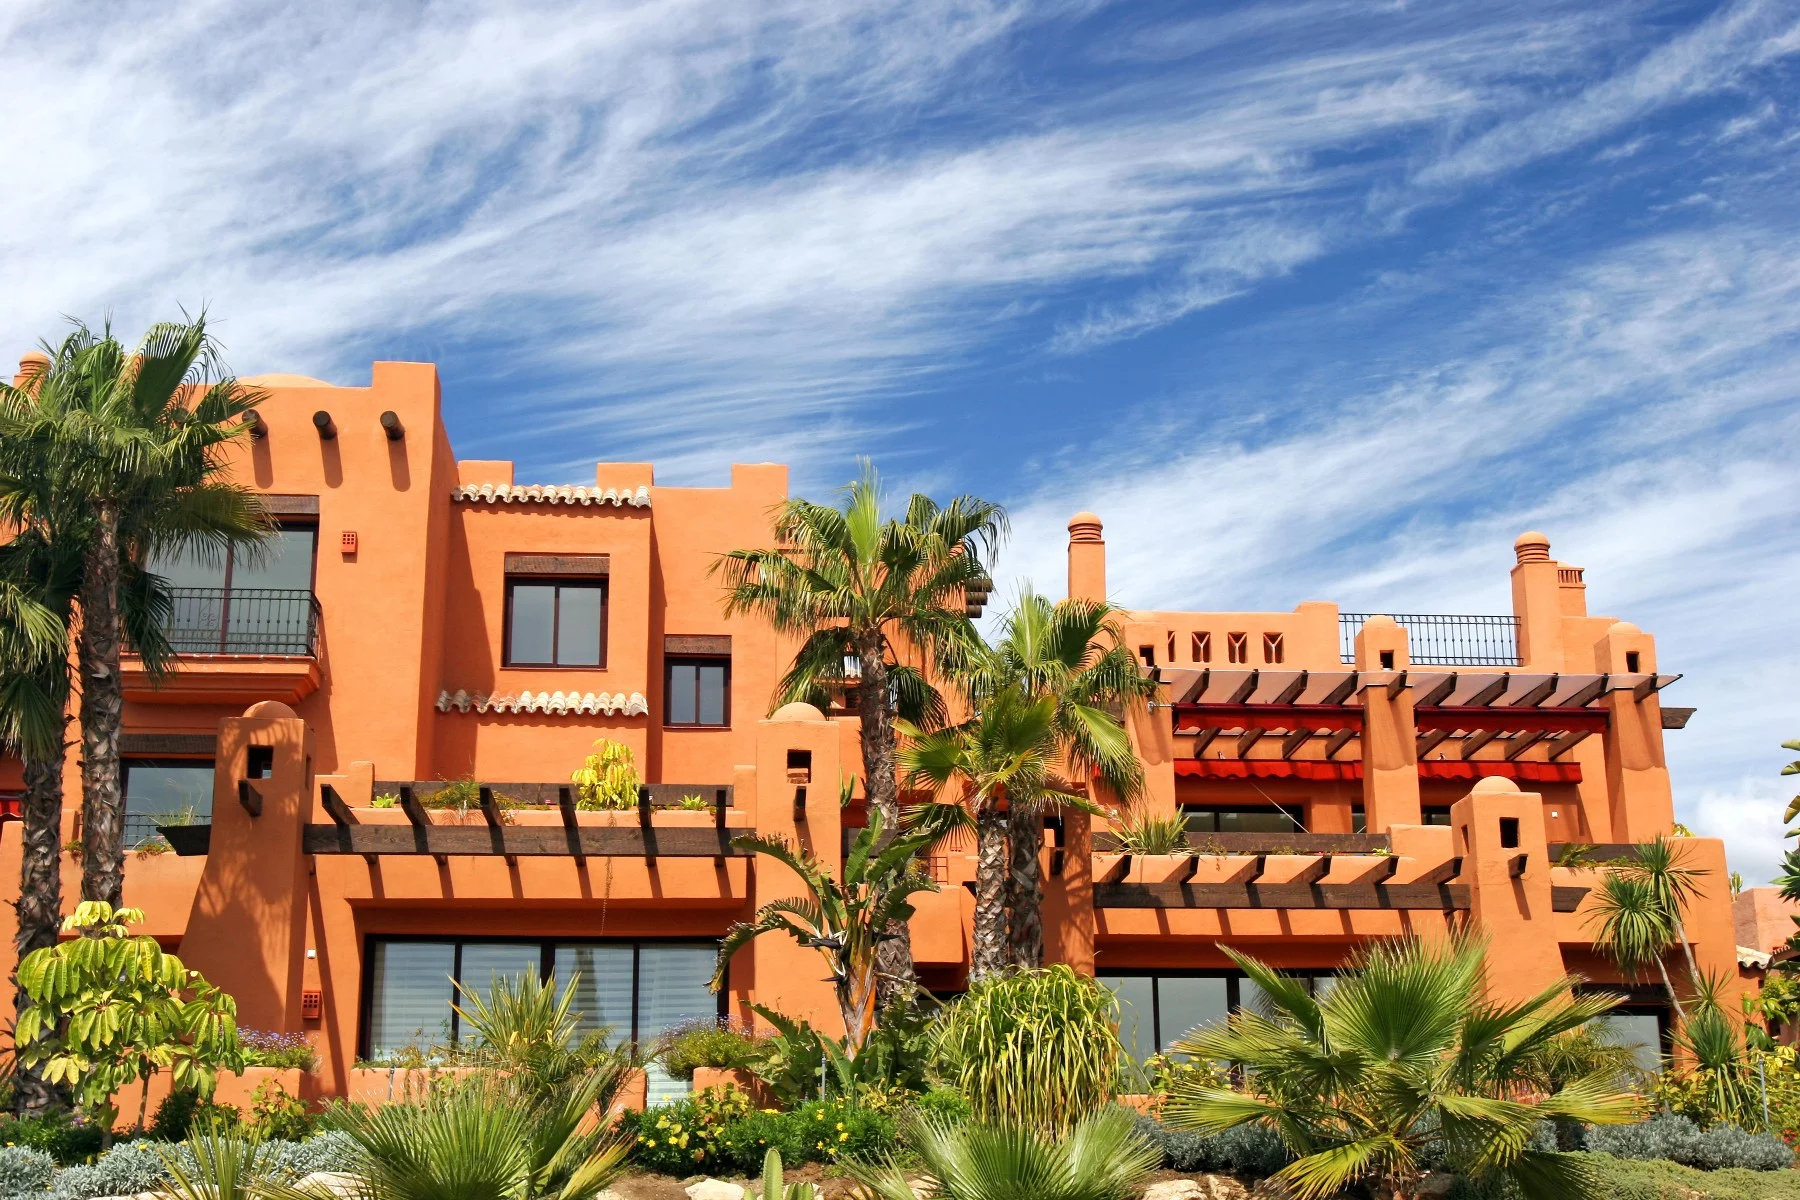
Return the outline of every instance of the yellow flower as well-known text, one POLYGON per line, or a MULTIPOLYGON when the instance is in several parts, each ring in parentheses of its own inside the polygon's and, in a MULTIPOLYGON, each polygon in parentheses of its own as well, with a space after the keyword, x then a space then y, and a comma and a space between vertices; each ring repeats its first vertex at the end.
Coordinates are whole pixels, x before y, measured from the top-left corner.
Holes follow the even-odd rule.
POLYGON ((655 1140, 650 1140, 645 1143, 649 1148, 654 1148, 657 1144, 655 1140))
POLYGON ((839 1140, 841 1142, 849 1140, 850 1135, 848 1132, 840 1133, 839 1140))
POLYGON ((845 1129, 844 1123, 840 1121, 836 1124, 836 1128, 841 1131, 845 1129))

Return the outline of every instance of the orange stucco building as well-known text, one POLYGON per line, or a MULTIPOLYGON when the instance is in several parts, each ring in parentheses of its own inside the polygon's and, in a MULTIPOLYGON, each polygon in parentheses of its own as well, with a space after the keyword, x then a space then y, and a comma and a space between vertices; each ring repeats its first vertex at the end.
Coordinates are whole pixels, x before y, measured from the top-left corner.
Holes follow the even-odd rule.
MULTIPOLYGON (((732 833, 753 828, 794 838, 834 864, 861 812, 840 806, 840 785, 860 772, 854 717, 795 704, 769 715, 769 696, 793 649, 755 618, 726 618, 710 564, 720 551, 771 543, 768 513, 788 492, 785 467, 736 465, 726 488, 662 488, 648 464, 600 463, 591 486, 521 486, 507 461, 456 461, 442 425, 433 366, 377 362, 369 387, 334 387, 293 375, 253 379, 269 396, 234 469, 267 499, 284 530, 270 554, 241 562, 159 564, 178 587, 170 633, 185 660, 160 686, 130 670, 124 741, 132 839, 125 900, 147 912, 151 931, 237 998, 245 1027, 311 1035, 324 1063, 309 1091, 345 1094, 358 1064, 458 1033, 449 978, 473 985, 516 970, 581 980, 579 1006, 591 1022, 646 1043, 674 1023, 723 1015, 749 1019, 752 1001, 836 1025, 835 1009, 813 953, 769 936, 735 959, 722 996, 706 991, 718 936, 793 885, 786 870, 730 848, 732 833), (568 779, 600 738, 628 746, 647 787, 633 812, 581 811, 568 779), (469 780, 469 803, 450 810, 420 803, 454 780, 469 780)), ((1158 703, 1132 721, 1154 808, 1186 810, 1197 857, 1125 855, 1108 823, 1074 815, 1046 822, 1047 953, 1098 975, 1120 992, 1132 1045, 1144 1055, 1252 997, 1218 946, 1236 946, 1325 981, 1368 938, 1479 925, 1495 945, 1499 989, 1523 994, 1568 971, 1623 984, 1595 952, 1583 909, 1595 868, 1557 865, 1578 844, 1596 861, 1671 827, 1673 807, 1661 739, 1686 713, 1664 706, 1654 639, 1631 625, 1587 614, 1581 569, 1552 561, 1546 539, 1529 533, 1515 547, 1512 614, 1488 617, 1352 615, 1320 602, 1279 613, 1130 612, 1124 636, 1163 685, 1158 703)), ((913 946, 927 987, 954 992, 967 978, 973 861, 953 852, 929 864, 942 889, 921 899, 913 946)), ((1686 926, 1702 967, 1736 978, 1732 914, 1721 843, 1687 839, 1690 862, 1709 873, 1686 926)), ((1107 598, 1102 523, 1085 513, 1070 523, 1069 594, 1107 598)), ((1627 1025, 1653 1045, 1658 998, 1636 989, 1627 1025)), ((18 879, 18 827, 0 831, 0 878, 18 879)), ((75 838, 79 776, 71 757, 66 837, 75 838)), ((4 763, 0 789, 18 786, 17 763, 4 763)), ((79 884, 73 859, 64 872, 69 905, 79 884)))

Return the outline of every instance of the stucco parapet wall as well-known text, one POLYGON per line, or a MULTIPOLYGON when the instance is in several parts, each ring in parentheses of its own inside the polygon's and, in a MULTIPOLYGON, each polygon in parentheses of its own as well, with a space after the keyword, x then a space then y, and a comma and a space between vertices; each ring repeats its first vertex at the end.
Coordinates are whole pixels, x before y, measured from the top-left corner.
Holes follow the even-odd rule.
POLYGON ((652 504, 649 488, 645 486, 621 489, 563 485, 559 486, 528 485, 524 486, 486 483, 478 485, 461 485, 453 489, 452 496, 456 501, 490 503, 514 503, 563 505, 631 507, 648 507, 652 504))
POLYGON ((522 692, 515 696, 475 694, 460 689, 454 693, 441 691, 435 706, 442 712, 456 711, 462 713, 536 713, 554 715, 604 714, 609 715, 640 716, 649 714, 647 700, 641 692, 626 693, 522 692))

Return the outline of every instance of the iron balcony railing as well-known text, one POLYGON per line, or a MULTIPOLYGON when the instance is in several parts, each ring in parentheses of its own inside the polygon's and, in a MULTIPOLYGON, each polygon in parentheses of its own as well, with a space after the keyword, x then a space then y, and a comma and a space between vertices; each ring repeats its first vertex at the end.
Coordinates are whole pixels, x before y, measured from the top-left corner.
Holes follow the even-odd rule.
POLYGON ((310 657, 315 654, 320 609, 313 593, 307 590, 256 589, 173 588, 171 592, 172 608, 163 630, 174 653, 186 655, 229 654, 310 657))
POLYGON ((1409 659, 1415 666, 1487 666, 1508 667, 1521 665, 1518 648, 1518 618, 1511 615, 1415 614, 1391 613, 1385 614, 1340 612, 1340 652, 1343 663, 1355 662, 1355 637, 1364 623, 1372 616, 1387 615, 1407 630, 1409 659))

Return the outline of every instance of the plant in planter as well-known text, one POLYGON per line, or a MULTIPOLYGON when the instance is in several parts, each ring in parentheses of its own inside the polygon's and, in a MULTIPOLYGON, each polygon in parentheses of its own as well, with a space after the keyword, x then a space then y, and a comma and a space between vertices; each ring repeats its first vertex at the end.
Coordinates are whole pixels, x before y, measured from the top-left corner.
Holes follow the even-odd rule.
POLYGON ((1135 808, 1127 811, 1116 832, 1121 851, 1135 855, 1192 857, 1194 852, 1188 841, 1186 816, 1179 812, 1164 816, 1154 814, 1135 808))
POLYGON ((570 778, 577 788, 577 808, 585 810, 629 810, 637 805, 641 781, 635 768, 633 754, 629 746, 604 738, 595 741, 592 751, 581 766, 572 773, 570 778))

